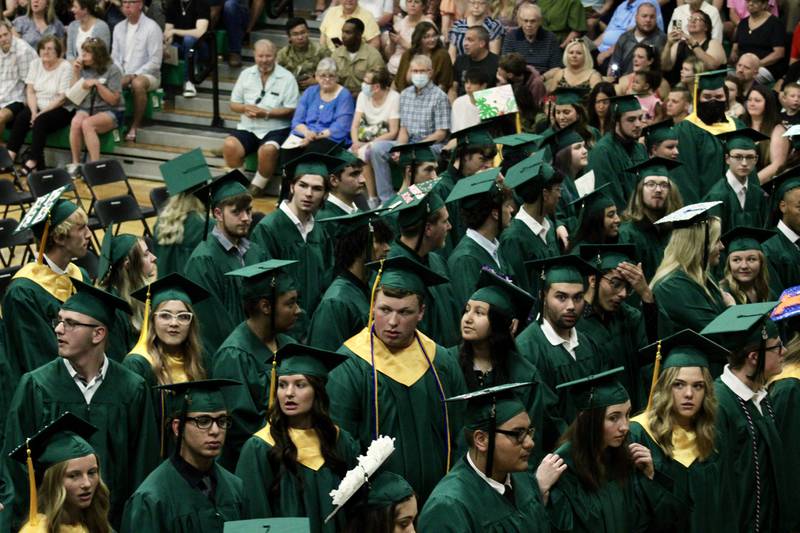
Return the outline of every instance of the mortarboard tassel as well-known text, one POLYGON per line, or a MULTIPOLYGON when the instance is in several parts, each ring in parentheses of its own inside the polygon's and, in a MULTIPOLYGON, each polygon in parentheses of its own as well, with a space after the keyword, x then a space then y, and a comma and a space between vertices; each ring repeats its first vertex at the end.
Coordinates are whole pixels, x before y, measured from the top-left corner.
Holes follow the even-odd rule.
POLYGON ((496 441, 496 396, 493 400, 491 412, 489 433, 488 437, 489 439, 487 447, 486 470, 485 474, 487 478, 491 478, 493 466, 493 457, 495 449, 496 441))
MULTIPOLYGON (((128 355, 135 353, 140 354, 149 354, 147 342, 149 335, 149 327, 151 308, 151 284, 148 284, 148 287, 143 314, 143 319, 139 337, 134 347, 129 351, 128 355)), ((160 457, 164 457, 165 449, 165 412, 164 391, 161 391, 161 420, 162 422, 160 430, 161 434, 160 443, 160 457)))
POLYGON ((46 244, 49 233, 50 226, 51 222, 51 215, 52 214, 48 213, 45 223, 40 244, 39 251, 37 259, 37 264, 43 264, 43 257, 46 244))
POLYGON ((661 345, 662 341, 660 339, 657 344, 655 361, 651 383, 646 410, 647 411, 651 410, 655 387, 659 376, 662 356, 661 353, 661 345))
POLYGON ((35 473, 29 443, 30 439, 26 439, 27 456, 26 461, 29 485, 29 518, 28 522, 30 526, 35 526, 39 524, 38 509, 38 503, 37 490, 35 478, 35 473))
MULTIPOLYGON (((268 409, 271 409, 275 402, 276 395, 277 367, 277 354, 273 354, 270 376, 270 388, 268 392, 268 409)), ((270 319, 271 327, 271 333, 276 341, 276 349, 278 348, 277 343, 277 334, 275 330, 275 319, 277 304, 277 275, 274 275, 271 280, 272 298, 270 319)))
POLYGON ((371 361, 374 397, 373 398, 375 418, 375 439, 380 435, 379 428, 379 419, 378 386, 377 373, 374 362, 373 329, 374 316, 373 318, 375 295, 378 286, 379 286, 383 271, 384 259, 381 259, 376 277, 371 290, 370 305, 368 320, 368 331, 370 338, 371 361))
POLYGON ((753 375, 747 376, 750 379, 756 381, 762 378, 764 373, 766 350, 766 345, 767 335, 766 326, 762 324, 762 330, 758 353, 757 365, 753 375))

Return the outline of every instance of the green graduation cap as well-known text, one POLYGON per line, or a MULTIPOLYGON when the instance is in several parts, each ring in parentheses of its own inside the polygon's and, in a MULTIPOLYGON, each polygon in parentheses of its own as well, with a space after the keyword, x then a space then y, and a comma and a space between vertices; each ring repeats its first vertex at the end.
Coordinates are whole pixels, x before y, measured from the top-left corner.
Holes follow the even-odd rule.
POLYGON ((310 152, 305 152, 284 165, 286 175, 292 177, 299 177, 305 175, 318 175, 327 178, 329 174, 334 173, 350 163, 343 164, 343 159, 325 154, 310 152))
POLYGON ((724 144, 725 154, 734 149, 753 150, 757 149, 756 143, 761 141, 768 140, 769 137, 754 129, 750 128, 743 128, 733 131, 720 133, 715 136, 724 144))
POLYGON ((30 228, 39 240, 43 237, 45 226, 49 223, 49 228, 55 228, 72 215, 72 214, 80 208, 73 202, 60 198, 63 193, 69 188, 69 184, 54 190, 49 193, 39 197, 36 200, 20 221, 15 231, 15 234, 30 228))
POLYGON ((430 214, 435 212, 445 206, 445 202, 434 189, 440 182, 440 178, 417 184, 413 184, 400 193, 385 207, 388 207, 387 215, 397 213, 399 225, 401 229, 413 227, 427 219, 430 214))
POLYGON ((711 201, 692 204, 683 207, 656 221, 654 224, 659 224, 672 223, 673 228, 686 228, 708 221, 711 216, 710 210, 723 202, 719 201, 711 201))
POLYGON ((678 140, 678 135, 674 128, 674 121, 669 117, 668 119, 646 126, 642 131, 645 140, 645 144, 648 150, 658 143, 668 140, 678 140))
POLYGON ((785 194, 794 189, 800 188, 800 164, 786 170, 765 184, 764 188, 768 190, 772 199, 773 204, 777 207, 777 205, 783 198, 785 194))
POLYGON ((524 132, 493 138, 495 144, 502 145, 502 154, 503 158, 508 157, 515 153, 519 153, 525 156, 530 156, 539 149, 540 144, 543 140, 543 136, 524 132))
POLYGON ((557 385, 556 390, 566 389, 573 399, 577 411, 583 411, 625 403, 630 399, 627 391, 617 378, 625 368, 621 366, 606 371, 557 385))
POLYGON ((577 87, 559 87, 554 92, 556 105, 584 105, 585 99, 588 92, 585 88, 577 87))
POLYGON ((533 197, 541 193, 542 189, 550 182, 556 179, 561 179, 559 174, 556 173, 552 166, 544 162, 546 149, 538 151, 531 156, 523 159, 509 168, 504 177, 504 185, 509 188, 513 189, 519 195, 523 197, 533 197))
POLYGON ((743 226, 739 226, 722 235, 721 239, 728 254, 741 251, 750 250, 757 250, 762 251, 761 244, 778 233, 773 230, 743 226))
POLYGON ((180 412, 182 417, 191 412, 214 412, 227 410, 222 390, 227 387, 242 386, 239 381, 227 379, 208 379, 202 380, 167 384, 156 386, 155 389, 168 391, 176 396, 176 411, 180 412))
POLYGON ((76 292, 61 306, 62 310, 74 311, 91 317, 109 328, 114 324, 116 310, 120 310, 128 314, 132 313, 131 307, 126 301, 103 290, 70 277, 76 292))
POLYGON ((778 329, 774 322, 769 319, 769 315, 779 302, 775 301, 730 306, 707 325, 700 333, 718 340, 724 346, 734 352, 746 347, 757 345, 764 339, 778 336, 778 329))
POLYGON ((500 168, 493 168, 476 173, 477 174, 461 179, 457 182, 445 201, 448 204, 452 202, 460 201, 461 208, 471 209, 487 203, 496 204, 498 198, 503 198, 503 188, 497 180, 500 173, 500 168))
POLYGON ((608 98, 612 110, 616 115, 620 115, 623 113, 641 110, 641 105, 638 99, 635 95, 621 95, 608 98))
POLYGON ((717 70, 704 72, 695 75, 695 83, 699 90, 716 90, 724 87, 724 83, 728 73, 733 71, 726 68, 717 70))
POLYGON ((584 142, 585 140, 576 130, 574 126, 567 126, 569 127, 559 130, 552 130, 552 133, 546 137, 545 141, 551 148, 552 153, 556 154, 561 150, 577 143, 584 142))
POLYGON ((132 293, 131 297, 143 302, 147 302, 148 294, 151 300, 151 307, 154 311, 162 302, 175 300, 180 301, 188 305, 194 305, 208 298, 210 294, 206 289, 177 273, 171 273, 132 293))
POLYGON ((728 350, 704 336, 689 329, 684 329, 661 340, 641 348, 638 353, 646 356, 648 360, 654 360, 659 349, 662 359, 661 368, 698 366, 708 368, 710 362, 725 363, 729 354, 728 350))
POLYGON ((367 498, 367 505, 370 507, 387 507, 407 499, 415 493, 410 484, 401 476, 395 473, 386 470, 382 470, 369 481, 369 490, 367 498))
POLYGON ((603 272, 617 268, 619 264, 625 262, 633 264, 637 263, 637 257, 635 245, 630 244, 581 244, 579 247, 579 256, 599 270, 603 272))
POLYGON ((334 352, 296 343, 289 343, 280 347, 276 354, 278 376, 295 375, 299 374, 317 377, 327 381, 328 374, 332 369, 346 360, 347 356, 334 352))
POLYGON ((479 123, 451 133, 451 138, 457 139, 457 146, 468 146, 472 147, 493 146, 496 144, 491 134, 491 130, 496 124, 496 120, 479 123))
POLYGON ((423 141, 425 142, 409 143, 395 146, 390 149, 390 153, 399 153, 398 165, 404 167, 416 162, 437 162, 437 157, 431 148, 435 143, 435 141, 423 141))
POLYGON ((212 175, 210 169, 200 148, 196 148, 160 165, 159 168, 170 196, 175 196, 180 193, 188 191, 207 183, 212 180, 212 175))
POLYGON ((331 150, 326 154, 339 160, 339 162, 335 167, 331 169, 331 173, 334 174, 338 173, 348 166, 360 166, 364 164, 364 162, 344 146, 344 142, 343 141, 331 148, 331 150))
POLYGON ((194 190, 193 193, 211 209, 226 199, 245 194, 248 194, 248 187, 251 183, 244 174, 237 169, 235 169, 194 190))
POLYGON ((380 285, 421 295, 426 294, 426 287, 442 284, 450 281, 445 277, 440 275, 418 261, 405 256, 397 256, 378 261, 374 261, 365 265, 380 272, 380 285))
POLYGON ((101 246, 101 251, 98 264, 98 280, 102 280, 110 274, 112 267, 128 255, 132 248, 137 245, 139 237, 131 234, 125 234, 113 235, 112 226, 109 226, 105 231, 104 237, 101 246))
POLYGON ((625 170, 638 173, 639 179, 643 179, 650 176, 663 176, 669 178, 672 170, 682 165, 681 161, 655 156, 647 160, 629 167, 625 170))
POLYGON ((613 199, 606 193, 610 192, 610 184, 606 183, 568 204, 576 207, 580 214, 580 217, 590 216, 592 214, 610 207, 615 206, 613 199))
POLYGON ((389 208, 380 207, 375 209, 367 211, 356 211, 352 213, 319 219, 315 222, 324 223, 330 234, 335 237, 341 237, 349 234, 361 228, 369 225, 378 218, 389 208))
POLYGON ((543 283, 543 289, 554 283, 563 283, 586 284, 586 278, 590 275, 596 275, 600 273, 595 267, 578 256, 573 254, 568 254, 559 256, 536 260, 526 261, 525 265, 538 272, 543 283))
POLYGON ((510 318, 517 318, 520 322, 520 328, 525 324, 535 301, 530 294, 514 284, 511 280, 497 274, 488 267, 483 267, 480 273, 476 290, 468 299, 487 303, 510 318))
POLYGON ((294 278, 283 269, 298 262, 297 260, 285 260, 271 259, 262 262, 240 268, 226 273, 225 275, 242 278, 241 298, 245 301, 256 298, 275 296, 294 290, 299 290, 294 278))
POLYGON ((224 523, 223 533, 268 533, 272 532, 279 533, 310 533, 310 521, 308 517, 276 517, 272 518, 262 518, 245 520, 229 521, 224 523))

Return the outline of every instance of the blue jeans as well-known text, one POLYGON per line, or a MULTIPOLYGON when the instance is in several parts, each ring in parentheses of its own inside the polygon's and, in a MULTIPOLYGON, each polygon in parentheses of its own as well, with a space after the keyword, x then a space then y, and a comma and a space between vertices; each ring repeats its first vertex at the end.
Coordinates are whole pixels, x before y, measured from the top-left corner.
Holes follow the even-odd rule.
POLYGON ((241 54, 243 37, 248 21, 249 14, 247 5, 241 4, 239 0, 225 0, 223 8, 223 22, 227 33, 228 41, 228 52, 231 53, 241 54))
POLYGON ((390 156, 389 151, 397 142, 384 140, 383 141, 374 141, 370 147, 369 156, 369 162, 373 170, 376 185, 377 193, 381 202, 385 202, 393 196, 395 192, 392 186, 391 172, 389 160, 390 156))
POLYGON ((191 36, 184 36, 182 37, 176 37, 174 41, 178 48, 179 53, 179 57, 185 61, 185 72, 184 77, 185 81, 190 81, 189 74, 189 63, 188 58, 189 50, 196 46, 198 39, 191 36))

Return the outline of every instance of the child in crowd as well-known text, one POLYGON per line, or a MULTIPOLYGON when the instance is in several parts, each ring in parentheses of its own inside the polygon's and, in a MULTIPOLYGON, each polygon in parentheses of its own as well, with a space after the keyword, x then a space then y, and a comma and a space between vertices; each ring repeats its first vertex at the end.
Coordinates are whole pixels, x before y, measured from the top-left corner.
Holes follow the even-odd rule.
POLYGON ((726 77, 725 84, 728 89, 728 111, 726 112, 727 116, 737 118, 742 116, 745 111, 744 106, 738 101, 740 93, 740 84, 738 78, 734 75, 731 74, 726 77))
POLYGON ((642 119, 646 126, 663 119, 662 102, 656 92, 661 82, 661 75, 658 71, 644 70, 639 72, 634 73, 629 93, 636 96, 644 112, 642 119))
POLYGON ((780 95, 780 100, 782 107, 780 114, 781 119, 787 129, 793 125, 800 124, 800 84, 795 82, 791 82, 784 85, 780 95))

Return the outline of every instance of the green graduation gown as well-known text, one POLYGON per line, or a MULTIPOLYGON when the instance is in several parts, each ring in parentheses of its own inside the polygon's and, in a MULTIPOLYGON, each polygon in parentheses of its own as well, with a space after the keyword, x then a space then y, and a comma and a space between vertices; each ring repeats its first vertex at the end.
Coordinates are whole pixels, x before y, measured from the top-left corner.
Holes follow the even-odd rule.
POLYGON ((699 332, 709 323, 727 308, 723 300, 720 290, 707 282, 707 286, 710 296, 695 282, 679 269, 660 280, 653 288, 653 293, 659 309, 658 332, 660 338, 664 338, 672 334, 687 328, 699 332))
POLYGON ((512 277, 518 286, 536 297, 539 289, 538 279, 530 275, 524 262, 558 256, 560 252, 555 233, 555 228, 552 224, 546 235, 546 243, 531 231, 529 227, 521 220, 515 217, 509 226, 503 232, 500 237, 499 253, 507 263, 508 272, 504 272, 512 277))
POLYGON ((663 259, 664 251, 669 241, 671 233, 671 229, 661 229, 648 220, 644 219, 640 221, 625 221, 620 224, 618 242, 620 244, 634 244, 646 279, 651 280, 663 259))
MULTIPOLYGON (((783 464, 787 467, 787 479, 797 481, 800 477, 800 454, 797 453, 800 446, 800 424, 797 418, 798 406, 800 406, 800 367, 795 363, 786 363, 781 373, 773 379, 770 386, 770 396, 775 416, 775 422, 780 431, 784 452, 783 464)), ((794 515, 790 520, 791 531, 800 531, 800 492, 792 490, 790 494, 790 509, 794 511, 794 515)))
POLYGON ((716 378, 715 384, 718 406, 715 423, 717 443, 726 477, 725 483, 730 484, 733 490, 733 512, 738 531, 743 533, 755 531, 757 498, 760 502, 760 532, 786 532, 790 514, 789 499, 797 480, 789 480, 783 445, 768 397, 761 401, 762 414, 756 407, 752 399, 745 402, 724 383, 721 378, 716 378), (758 459, 760 483, 760 495, 756 489, 756 469, 754 458, 757 454, 758 459), (756 442, 755 451, 753 444, 754 438, 756 442))
MULTIPOLYGON (((387 352, 379 338, 375 339, 377 365, 404 382, 399 381, 377 370, 379 434, 395 437, 395 451, 384 464, 387 469, 404 477, 415 490, 421 505, 447 470, 447 443, 451 441, 451 461, 455 450, 455 442, 462 423, 458 407, 447 406, 450 431, 450 435, 445 434, 445 412, 436 376, 440 380, 445 398, 467 392, 463 377, 457 361, 446 350, 423 335, 418 335, 436 371, 432 371, 416 341, 400 353, 381 358, 378 354, 387 352), (398 375, 380 362, 385 360, 391 363, 393 356, 397 365, 413 364, 416 371, 398 375)), ((362 449, 366 448, 375 436, 375 418, 373 372, 370 360, 369 336, 365 328, 338 351, 350 357, 330 372, 327 389, 331 401, 330 412, 335 423, 348 432, 358 441, 362 449)))
POLYGON ((501 495, 484 480, 478 474, 472 466, 468 464, 466 458, 461 458, 454 467, 437 485, 423 508, 419 517, 418 532, 426 533, 511 533, 524 531, 530 533, 546 533, 550 531, 547 514, 541 502, 538 487, 535 483, 535 477, 525 472, 510 474, 514 503, 505 495, 501 495))
POLYGON ((213 475, 217 481, 212 497, 205 496, 197 487, 193 487, 175 466, 173 458, 163 462, 142 484, 127 502, 121 533, 151 532, 188 533, 218 533, 222 531, 225 522, 245 519, 246 498, 242 481, 234 475, 215 463, 213 467, 213 475))
POLYGON ((587 170, 593 170, 595 175, 595 189, 605 184, 611 184, 607 193, 619 208, 626 206, 630 197, 635 190, 638 180, 638 175, 625 169, 648 159, 646 148, 636 141, 625 146, 613 132, 609 132, 604 135, 589 152, 587 170))
MULTIPOLYGON (((178 273, 183 274, 185 267, 195 248, 203 241, 205 222, 204 216, 194 211, 187 214, 183 226, 184 231, 182 243, 159 245, 159 227, 157 223, 154 230, 153 252, 156 256, 159 277, 163 277, 171 273, 178 273)), ((213 218, 209 224, 213 228, 213 218)))
POLYGON ((340 347, 342 343, 367 325, 369 310, 370 287, 350 272, 346 271, 340 274, 326 290, 311 320, 308 332, 308 344, 323 349, 334 351, 340 347))
POLYGON ((572 177, 565 175, 561 185, 562 193, 556 209, 556 226, 564 225, 567 230, 569 235, 573 235, 577 229, 578 225, 578 215, 576 205, 569 205, 580 197, 572 177))
POLYGON ((264 247, 273 259, 298 260, 298 262, 283 269, 294 277, 299 287, 299 305, 305 312, 296 323, 290 334, 301 340, 305 338, 310 318, 315 311, 323 294, 331 282, 334 270, 333 265, 333 245, 320 224, 315 223, 313 228, 304 240, 292 221, 280 208, 265 216, 253 229, 251 236, 253 241, 264 247))
MULTIPOLYGON (((14 508, 0 514, 0 523, 13 512, 16 519, 27 513, 28 501, 27 475, 24 466, 8 458, 6 454, 48 422, 68 411, 86 420, 99 429, 88 440, 99 457, 103 480, 110 489, 111 506, 109 518, 112 524, 118 527, 125 501, 158 463, 158 440, 150 394, 143 379, 110 359, 106 375, 98 387, 89 405, 62 360, 58 358, 22 377, 13 397, 6 422, 5 447, 4 452, 5 466, 13 481, 13 487, 5 487, 15 492, 14 508)), ((3 503, 9 503, 11 498, 2 498, 3 503)))
POLYGON ((472 238, 465 236, 459 242, 447 261, 448 270, 450 274, 452 294, 458 309, 463 310, 466 302, 475 291, 482 267, 487 266, 501 274, 508 272, 510 268, 500 255, 498 247, 499 264, 488 251, 472 238))
POLYGON ((348 213, 339 206, 332 202, 328 199, 326 199, 322 206, 316 214, 315 219, 320 220, 327 218, 342 216, 348 214, 348 213))
MULTIPOLYGON (((213 366, 209 375, 214 379, 232 379, 244 384, 240 387, 227 387, 222 390, 229 415, 233 418, 234 423, 227 433, 225 446, 219 460, 222 465, 231 470, 235 469, 241 448, 247 439, 266 424, 269 399, 272 364, 274 354, 252 331, 246 321, 238 325, 220 347, 213 359, 213 366)), ((284 345, 295 341, 287 335, 278 334, 276 341, 279 348, 284 345)))
POLYGON ((778 233, 762 244, 763 251, 771 267, 770 274, 770 286, 775 295, 780 295, 783 290, 800 284, 800 242, 793 243, 778 229, 778 233))
MULTIPOLYGON (((269 459, 269 454, 273 447, 269 426, 265 426, 244 444, 236 469, 236 475, 242 479, 248 499, 246 514, 249 518, 290 517, 300 517, 307 516, 310 520, 310 533, 335 533, 344 527, 344 513, 337 513, 336 519, 324 524, 324 520, 334 509, 329 493, 340 485, 342 474, 337 474, 326 465, 306 460, 296 463, 296 473, 288 472, 281 463, 279 474, 278 495, 274 495, 272 488, 276 478, 276 473, 269 459)), ((336 446, 336 452, 348 469, 355 466, 360 451, 358 443, 345 430, 339 430, 336 446)))
MULTIPOLYGON (((118 362, 122 362, 125 357, 137 342, 139 336, 139 332, 135 330, 131 320, 131 315, 121 310, 117 309, 115 312, 115 319, 109 330, 108 339, 105 353, 111 359, 118 362)), ((108 291, 115 296, 119 297, 119 293, 116 288, 109 287, 108 291)))
POLYGON ((722 235, 739 226, 765 227, 769 217, 769 208, 767 196, 761 187, 756 176, 751 175, 748 180, 744 208, 741 207, 736 194, 725 177, 715 183, 702 201, 720 201, 724 202, 712 210, 712 214, 721 217, 722 235))
MULTIPOLYGON (((466 231, 466 226, 461 219, 461 215, 459 201, 446 204, 451 228, 447 236, 444 247, 437 251, 443 258, 448 259, 453 251, 464 236, 466 231)), ((435 190, 440 196, 445 201, 454 188, 456 183, 464 177, 458 169, 450 165, 443 173, 438 176, 440 180, 436 186, 435 190)))

